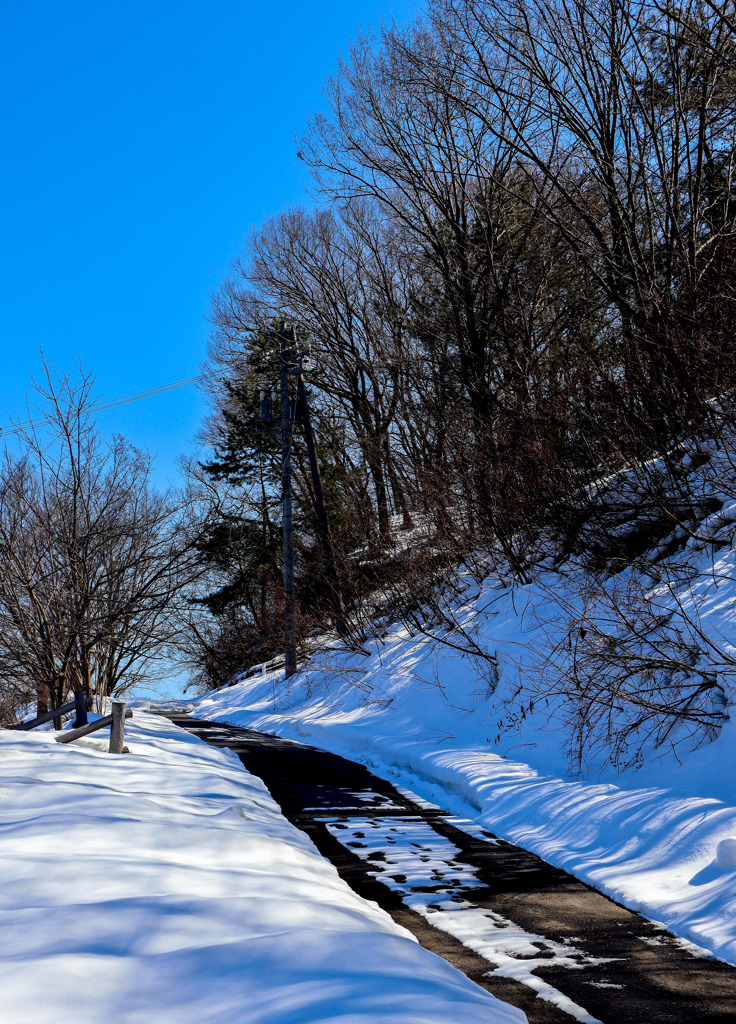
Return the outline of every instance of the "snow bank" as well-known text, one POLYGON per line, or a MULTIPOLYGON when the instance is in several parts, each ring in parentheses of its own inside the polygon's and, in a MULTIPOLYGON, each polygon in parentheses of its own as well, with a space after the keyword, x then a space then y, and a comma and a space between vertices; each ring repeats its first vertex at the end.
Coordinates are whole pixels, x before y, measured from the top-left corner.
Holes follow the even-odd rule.
POLYGON ((0 859, 4 869, 0 894, 0 983, 4 1018, 19 1024, 123 1024, 206 1024, 217 1021, 286 1024, 332 1021, 342 1024, 478 1024, 523 1022, 525 1015, 490 996, 441 959, 424 950, 375 905, 356 896, 318 854, 307 837, 284 819, 260 780, 248 775, 234 755, 209 747, 161 719, 138 711, 125 729, 130 755, 113 757, 104 752, 108 741, 91 736, 62 748, 49 733, 0 732, 0 859))
MULTIPOLYGON (((736 964, 736 869, 716 854, 720 842, 736 835, 736 792, 733 769, 736 759, 736 722, 727 721, 717 740, 695 751, 657 754, 639 769, 621 772, 598 764, 585 780, 570 776, 559 721, 541 705, 512 731, 499 727, 501 700, 518 668, 533 672, 528 653, 530 637, 552 628, 545 616, 550 593, 532 585, 511 590, 489 585, 456 605, 458 620, 475 629, 498 654, 502 680, 495 693, 458 654, 397 627, 389 630, 383 639, 367 644, 371 658, 330 651, 316 657, 287 684, 277 675, 258 676, 200 698, 191 705, 195 715, 307 741, 355 759, 450 811, 476 819, 493 832, 530 850, 722 958, 736 964)), ((697 606, 701 630, 715 634, 726 648, 736 651, 734 617, 734 553, 731 549, 703 568, 696 585, 681 599, 697 606)))

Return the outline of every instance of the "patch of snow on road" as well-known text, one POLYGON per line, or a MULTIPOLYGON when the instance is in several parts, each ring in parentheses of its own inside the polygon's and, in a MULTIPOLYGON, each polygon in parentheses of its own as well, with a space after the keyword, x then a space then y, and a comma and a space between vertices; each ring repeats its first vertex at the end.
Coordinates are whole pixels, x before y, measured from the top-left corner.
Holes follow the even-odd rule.
POLYGON ((430 825, 418 818, 361 818, 328 819, 324 822, 331 834, 370 865, 370 873, 401 896, 402 901, 438 928, 452 935, 494 966, 492 973, 515 980, 533 989, 539 997, 548 1000, 583 1024, 600 1024, 596 1019, 558 990, 535 975, 537 968, 553 966, 574 969, 606 963, 606 959, 591 957, 570 944, 564 944, 527 932, 502 916, 473 904, 467 897, 472 890, 486 888, 474 869, 459 859, 460 852, 454 844, 434 831, 430 825))

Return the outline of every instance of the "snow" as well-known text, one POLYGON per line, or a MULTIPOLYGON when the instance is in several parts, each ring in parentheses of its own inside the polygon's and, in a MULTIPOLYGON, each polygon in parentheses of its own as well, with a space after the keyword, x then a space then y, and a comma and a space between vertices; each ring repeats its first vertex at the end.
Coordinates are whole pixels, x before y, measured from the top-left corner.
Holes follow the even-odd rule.
POLYGON ((443 960, 426 951, 382 910, 354 894, 302 833, 285 820, 261 781, 248 774, 233 753, 213 749, 162 719, 138 710, 125 729, 130 755, 106 754, 107 736, 91 735, 65 747, 55 743, 53 732, 0 732, 0 859, 4 868, 0 895, 0 978, 4 1014, 16 1024, 124 1024, 203 1024, 239 1021, 255 1024, 305 1024, 328 1021, 349 1024, 521 1024, 525 1016, 479 988, 443 960))
MULTIPOLYGON (((593 751, 582 775, 571 773, 560 709, 541 700, 515 723, 509 723, 506 703, 517 682, 534 677, 540 648, 559 639, 557 615, 573 599, 563 580, 556 596, 548 580, 512 588, 495 579, 470 587, 453 608, 459 623, 498 655, 500 682, 478 671, 478 664, 399 625, 388 623, 381 635, 365 643, 371 657, 332 649, 317 655, 288 683, 277 672, 243 680, 190 702, 192 714, 303 741, 360 761, 380 775, 433 803, 539 855, 702 948, 736 965, 736 886, 732 865, 717 853, 721 842, 736 836, 736 792, 732 767, 736 762, 736 722, 726 718, 717 739, 694 750, 685 737, 676 749, 648 747, 643 764, 619 771, 593 751)), ((731 547, 714 552, 705 543, 699 552, 685 551, 689 562, 686 582, 678 591, 655 583, 650 594, 660 607, 691 612, 703 637, 723 652, 736 652, 736 554, 731 547)), ((704 525, 703 535, 729 527, 736 517, 736 506, 729 504, 704 525)))
POLYGON ((732 837, 728 837, 719 843, 716 852, 716 862, 718 869, 725 870, 736 867, 736 838, 732 837))

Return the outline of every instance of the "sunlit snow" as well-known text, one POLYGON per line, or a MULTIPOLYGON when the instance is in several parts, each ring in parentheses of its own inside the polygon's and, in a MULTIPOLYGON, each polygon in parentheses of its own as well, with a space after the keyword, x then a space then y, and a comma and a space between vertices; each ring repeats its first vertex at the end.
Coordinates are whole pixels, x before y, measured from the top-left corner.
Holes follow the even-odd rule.
POLYGON ((440 958, 424 950, 382 910, 354 894, 302 833, 286 821, 260 780, 248 774, 234 755, 210 747, 160 718, 137 711, 125 731, 130 755, 108 755, 105 741, 92 736, 63 747, 54 742, 53 732, 0 732, 0 983, 2 1020, 14 1024, 199 1024, 305 1024, 334 1021, 349 1024, 522 1024, 525 1015, 492 997, 440 958))

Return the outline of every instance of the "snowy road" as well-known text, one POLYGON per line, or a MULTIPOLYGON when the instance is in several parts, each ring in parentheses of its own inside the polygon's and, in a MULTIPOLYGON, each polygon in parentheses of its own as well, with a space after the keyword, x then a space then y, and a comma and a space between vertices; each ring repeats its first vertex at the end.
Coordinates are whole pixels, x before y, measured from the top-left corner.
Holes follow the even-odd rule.
POLYGON ((370 774, 365 767, 305 745, 171 712, 167 717, 213 744, 233 749, 251 772, 261 777, 290 820, 303 829, 358 893, 376 901, 429 948, 443 955, 491 993, 525 1010, 530 1022, 582 1021, 609 1024, 687 1024, 692 1021, 733 1022, 736 1018, 736 969, 699 955, 699 951, 531 854, 489 835, 475 824, 446 815, 370 774))

